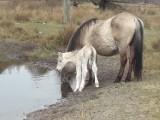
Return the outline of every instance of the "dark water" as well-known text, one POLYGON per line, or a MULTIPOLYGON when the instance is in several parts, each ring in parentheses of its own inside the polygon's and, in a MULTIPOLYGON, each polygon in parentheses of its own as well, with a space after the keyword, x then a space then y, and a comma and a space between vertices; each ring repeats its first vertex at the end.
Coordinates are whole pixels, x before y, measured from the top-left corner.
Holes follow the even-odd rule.
POLYGON ((20 120, 24 119, 26 114, 28 113, 36 110, 45 108, 45 106, 56 103, 61 97, 61 93, 60 80, 58 75, 56 71, 52 70, 50 71, 46 68, 42 68, 28 65, 24 64, 12 64, 1 62, 0 65, 0 120, 20 120))

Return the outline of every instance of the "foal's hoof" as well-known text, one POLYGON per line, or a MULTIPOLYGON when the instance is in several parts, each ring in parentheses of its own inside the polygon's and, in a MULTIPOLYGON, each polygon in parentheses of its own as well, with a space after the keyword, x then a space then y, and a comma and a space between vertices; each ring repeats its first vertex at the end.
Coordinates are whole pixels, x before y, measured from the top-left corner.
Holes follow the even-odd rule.
POLYGON ((95 84, 95 87, 98 88, 99 88, 99 84, 95 84))
POLYGON ((83 89, 79 89, 79 92, 82 92, 83 89))
POLYGON ((77 92, 78 89, 75 89, 74 92, 77 92))

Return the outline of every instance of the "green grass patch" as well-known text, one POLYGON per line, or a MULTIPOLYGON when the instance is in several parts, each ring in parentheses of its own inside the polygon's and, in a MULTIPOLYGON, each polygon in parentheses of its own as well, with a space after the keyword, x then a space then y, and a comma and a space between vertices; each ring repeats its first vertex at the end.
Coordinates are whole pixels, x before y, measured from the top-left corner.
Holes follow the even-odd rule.
POLYGON ((43 23, 29 22, 20 22, 22 23, 17 23, 18 26, 32 29, 37 29, 38 30, 40 34, 47 36, 54 35, 58 34, 59 31, 65 27, 67 26, 65 24, 61 24, 47 23, 43 23))

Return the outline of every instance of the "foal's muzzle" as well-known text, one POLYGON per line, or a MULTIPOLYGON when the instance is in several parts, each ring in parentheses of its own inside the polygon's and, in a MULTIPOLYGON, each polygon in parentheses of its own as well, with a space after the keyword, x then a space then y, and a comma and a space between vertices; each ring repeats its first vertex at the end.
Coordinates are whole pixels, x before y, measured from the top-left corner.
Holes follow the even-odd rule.
POLYGON ((57 68, 56 67, 56 71, 61 72, 62 70, 63 69, 57 68))

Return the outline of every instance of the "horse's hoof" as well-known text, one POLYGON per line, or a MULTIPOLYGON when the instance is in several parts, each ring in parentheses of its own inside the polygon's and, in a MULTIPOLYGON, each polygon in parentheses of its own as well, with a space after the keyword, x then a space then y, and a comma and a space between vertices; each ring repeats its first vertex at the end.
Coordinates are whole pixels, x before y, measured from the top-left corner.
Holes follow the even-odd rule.
POLYGON ((113 82, 116 83, 120 83, 121 81, 122 80, 117 80, 117 79, 113 82))
POLYGON ((116 83, 120 83, 121 81, 121 77, 116 77, 115 81, 113 82, 116 83))
POLYGON ((125 80, 125 82, 131 82, 131 76, 127 76, 125 80))
POLYGON ((131 82, 131 79, 125 79, 125 82, 131 82))

